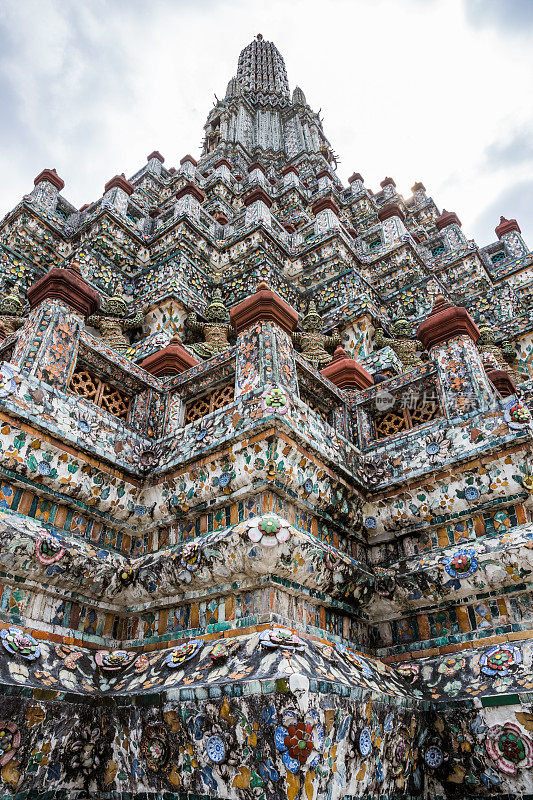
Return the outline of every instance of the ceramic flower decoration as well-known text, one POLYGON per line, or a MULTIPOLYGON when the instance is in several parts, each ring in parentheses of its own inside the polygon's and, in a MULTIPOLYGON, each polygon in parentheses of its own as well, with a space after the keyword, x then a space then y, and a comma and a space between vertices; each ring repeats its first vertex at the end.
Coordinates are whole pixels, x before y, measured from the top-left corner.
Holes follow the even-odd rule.
POLYGON ((95 662, 105 671, 117 671, 122 669, 129 665, 134 659, 136 655, 135 653, 122 650, 110 650, 112 651, 100 650, 95 655, 95 662))
POLYGON ((286 650, 301 650, 305 647, 298 636, 288 629, 280 628, 274 628, 263 631, 260 636, 260 642, 262 646, 270 648, 280 648, 286 650))
POLYGON ((485 675, 502 677, 507 675, 515 668, 522 663, 522 656, 520 650, 515 646, 506 644, 492 646, 489 650, 482 654, 479 662, 481 670, 485 675))
POLYGON ((196 639, 198 640, 191 640, 173 648, 164 659, 164 664, 169 668, 174 669, 179 667, 194 657, 203 643, 203 640, 196 639))
POLYGON ((202 552, 200 545, 196 542, 189 542, 184 545, 181 553, 180 564, 189 573, 195 572, 199 568, 201 560, 202 552))
POLYGON ((307 713, 303 719, 298 716, 294 710, 287 710, 283 716, 283 724, 275 729, 274 739, 277 750, 282 753, 282 760, 287 769, 292 773, 298 773, 303 767, 311 768, 319 764, 320 756, 324 742, 324 731, 317 712, 313 710, 307 713))
POLYGON ((248 537, 255 543, 259 543, 265 547, 275 547, 278 543, 282 543, 288 540, 291 535, 291 530, 288 522, 271 513, 262 517, 251 520, 248 529, 248 537))
POLYGON ((474 574, 478 569, 478 562, 474 549, 463 548, 448 556, 441 560, 446 571, 452 578, 460 580, 467 578, 474 574))
POLYGON ((57 562, 61 560, 65 552, 65 550, 60 541, 53 536, 49 535, 45 535, 39 539, 35 547, 35 553, 39 562, 45 565, 49 565, 57 562))
POLYGON ((4 767, 14 756, 20 745, 21 738, 19 730, 16 724, 10 721, 0 721, 0 767, 4 767))
POLYGON ((41 654, 39 645, 33 637, 25 633, 22 629, 14 626, 0 630, 0 636, 3 646, 10 654, 19 656, 25 660, 33 661, 39 658, 41 654))
POLYGON ((515 775, 519 769, 527 769, 533 767, 533 741, 525 734, 521 730, 518 725, 511 722, 507 722, 502 725, 496 725, 489 729, 485 743, 485 748, 490 758, 494 760, 499 770, 508 775, 515 775))

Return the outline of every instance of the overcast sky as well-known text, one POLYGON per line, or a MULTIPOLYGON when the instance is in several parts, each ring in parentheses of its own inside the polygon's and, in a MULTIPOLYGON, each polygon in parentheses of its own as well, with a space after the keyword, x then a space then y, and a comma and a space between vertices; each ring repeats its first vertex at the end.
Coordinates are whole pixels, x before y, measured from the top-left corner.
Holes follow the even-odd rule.
POLYGON ((408 196, 414 182, 421 179, 439 207, 458 212, 465 232, 483 245, 495 239, 494 228, 501 215, 517 218, 530 248, 533 244, 533 47, 533 0, 208 0, 0 0, 0 217, 32 189, 34 177, 45 167, 55 167, 66 184, 63 195, 78 207, 102 195, 104 183, 116 173, 134 174, 154 148, 163 153, 167 166, 176 165, 186 152, 198 157, 204 122, 216 94, 222 98, 229 78, 235 74, 239 51, 259 33, 275 43, 285 58, 291 89, 300 84, 314 110, 322 109, 325 131, 340 159, 339 174, 343 181, 354 171, 361 172, 368 187, 376 190, 384 176, 393 176, 399 191, 408 196))

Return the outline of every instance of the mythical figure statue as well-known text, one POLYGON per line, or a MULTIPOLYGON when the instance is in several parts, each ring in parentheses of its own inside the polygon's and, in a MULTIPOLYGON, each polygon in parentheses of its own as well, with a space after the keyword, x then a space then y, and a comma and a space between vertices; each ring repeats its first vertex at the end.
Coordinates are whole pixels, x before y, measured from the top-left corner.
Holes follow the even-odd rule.
POLYGON ((229 314, 221 296, 221 291, 217 288, 214 292, 213 299, 206 309, 206 322, 198 322, 196 313, 192 312, 185 321, 185 328, 196 335, 203 335, 205 341, 191 344, 191 349, 201 358, 206 360, 230 348, 229 338, 233 330, 229 322, 229 314))
POLYGON ((332 361, 332 355, 328 352, 326 348, 332 349, 341 344, 341 337, 337 331, 332 335, 326 335, 322 333, 322 321, 320 316, 317 312, 315 302, 310 301, 308 311, 302 321, 303 332, 299 333, 293 333, 292 338, 294 345, 300 349, 302 356, 312 364, 317 369, 332 361))
POLYGON ((25 302, 18 292, 17 286, 14 286, 11 290, 0 303, 0 341, 4 340, 17 330, 24 324, 25 320, 21 315, 24 308, 25 302))
POLYGON ((500 345, 496 344, 496 340, 498 332, 493 326, 485 325, 480 325, 479 330, 481 334, 477 342, 477 347, 482 357, 483 363, 487 369, 498 369, 507 372, 514 384, 517 385, 527 380, 529 376, 520 367, 516 362, 516 352, 513 344, 511 340, 502 340, 500 345))
POLYGON ((131 345, 124 332, 140 327, 144 319, 144 311, 139 311, 133 316, 129 316, 127 303, 122 297, 115 295, 107 300, 101 310, 87 318, 87 324, 99 330, 105 343, 112 348, 119 352, 125 352, 131 345))
POLYGON ((406 369, 406 371, 415 367, 420 366, 423 362, 421 356, 423 349, 420 342, 412 335, 411 325, 406 318, 400 318, 395 321, 391 327, 392 337, 387 337, 381 327, 376 329, 374 341, 376 350, 389 345, 394 351, 406 369))

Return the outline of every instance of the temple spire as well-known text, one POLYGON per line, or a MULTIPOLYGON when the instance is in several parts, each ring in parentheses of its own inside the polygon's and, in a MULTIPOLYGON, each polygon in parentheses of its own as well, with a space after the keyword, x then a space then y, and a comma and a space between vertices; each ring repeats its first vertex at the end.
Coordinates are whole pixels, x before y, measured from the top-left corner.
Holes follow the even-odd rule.
POLYGON ((274 44, 263 39, 262 34, 258 34, 255 40, 243 49, 239 57, 236 80, 241 92, 259 92, 273 94, 289 98, 289 87, 284 59, 274 44))

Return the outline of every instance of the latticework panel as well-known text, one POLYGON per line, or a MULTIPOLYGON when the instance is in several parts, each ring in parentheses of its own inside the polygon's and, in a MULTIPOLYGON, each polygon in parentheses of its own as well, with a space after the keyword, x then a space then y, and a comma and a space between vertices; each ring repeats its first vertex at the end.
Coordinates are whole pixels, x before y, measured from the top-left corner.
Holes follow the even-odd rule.
POLYGON ((224 407, 233 401, 234 397, 234 384, 230 383, 218 388, 211 394, 211 410, 213 410, 224 407))
POLYGON ((185 424, 195 421, 204 416, 210 412, 210 396, 208 395, 201 398, 190 401, 186 407, 185 424))
POLYGON ((224 407, 233 401, 234 397, 234 387, 233 383, 228 383, 199 398, 190 401, 186 407, 185 420, 184 425, 196 421, 207 414, 217 409, 224 407))
POLYGON ((437 401, 422 402, 417 403, 415 408, 409 411, 412 427, 423 424, 441 416, 441 410, 437 401))
POLYGON ((103 383, 85 369, 81 367, 76 367, 70 382, 70 390, 82 397, 91 401, 99 405, 103 388, 103 383))
POLYGON ((442 416, 441 408, 437 400, 427 399, 428 395, 436 397, 435 390, 431 393, 426 390, 422 395, 416 394, 406 395, 402 398, 397 399, 407 401, 405 405, 399 408, 392 408, 375 416, 376 439, 381 439, 393 435, 402 431, 406 431, 442 416))
POLYGON ((411 426, 409 418, 406 409, 401 409, 397 410, 391 410, 380 414, 375 417, 376 438, 381 439, 395 434, 401 431, 409 430, 411 426))
POLYGON ((115 387, 108 384, 103 384, 103 390, 101 402, 101 406, 114 415, 122 419, 126 419, 128 414, 130 403, 131 401, 129 397, 115 387))
POLYGON ((113 415, 125 420, 127 418, 131 401, 130 397, 116 387, 101 380, 95 376, 82 366, 76 368, 72 376, 69 387, 71 391, 84 398, 103 408, 113 415))

